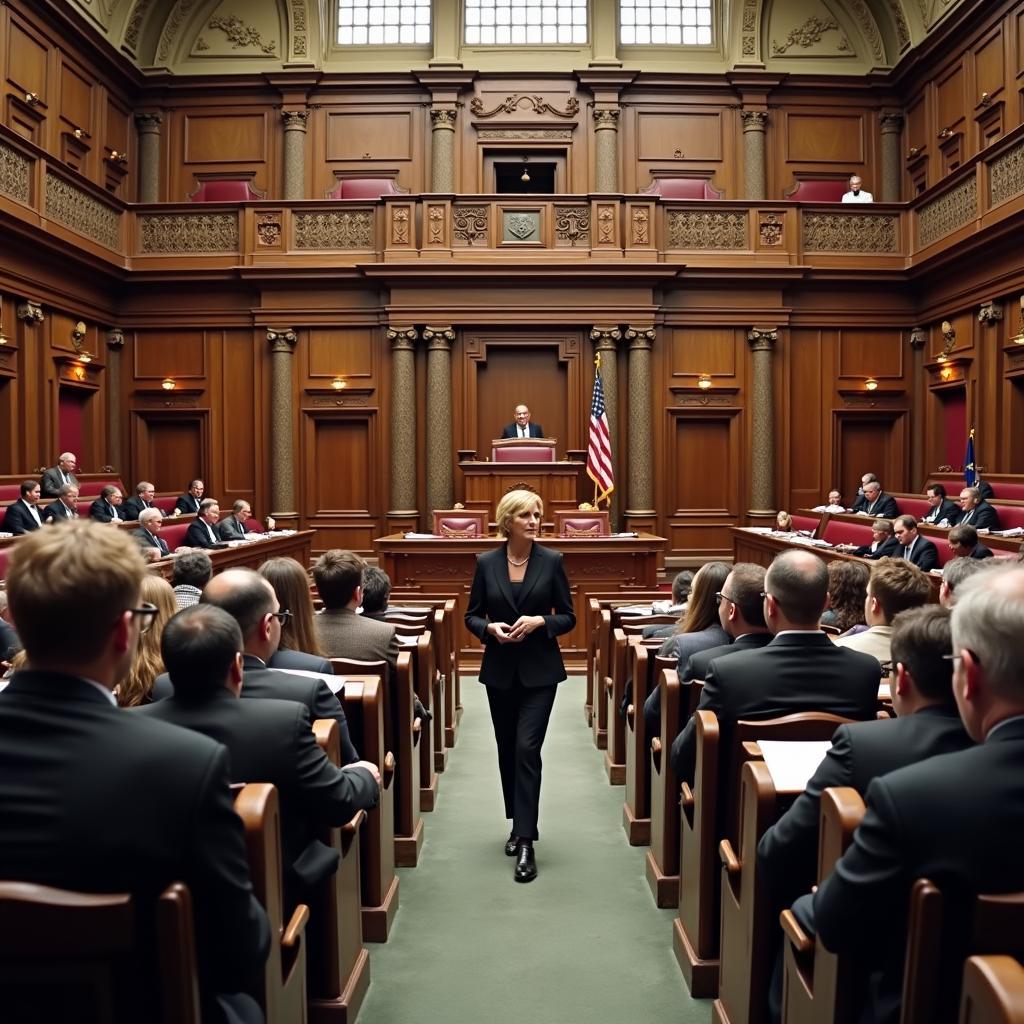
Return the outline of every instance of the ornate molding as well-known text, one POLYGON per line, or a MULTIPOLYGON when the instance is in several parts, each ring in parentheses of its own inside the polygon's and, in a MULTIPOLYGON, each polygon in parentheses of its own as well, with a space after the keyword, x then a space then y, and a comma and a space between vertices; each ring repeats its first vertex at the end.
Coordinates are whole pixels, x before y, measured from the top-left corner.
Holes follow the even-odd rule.
POLYGON ((775 327, 752 327, 747 334, 747 340, 750 345, 753 352, 771 352, 773 347, 778 342, 778 329, 775 327))
POLYGON ((990 166, 990 198, 993 205, 1004 201, 1024 191, 1024 140, 993 161, 990 166))
POLYGON ((443 326, 424 326, 422 334, 423 339, 427 342, 428 350, 443 350, 447 351, 449 347, 456 340, 456 331, 449 325, 443 326))
POLYGON ((901 51, 910 45, 911 41, 911 37, 907 21, 901 5, 900 0, 888 0, 888 4, 896 27, 898 44, 901 51))
POLYGON ((589 207, 569 206, 555 206, 555 229, 556 241, 568 243, 572 248, 579 243, 589 248, 590 241, 590 211, 589 207))
POLYGON ((389 326, 386 330, 386 337, 394 351, 413 351, 419 335, 415 326, 397 326, 389 326))
POLYGON ((895 253, 898 249, 898 215, 880 214, 867 215, 832 213, 805 213, 803 222, 804 230, 804 246, 806 251, 827 252, 895 253))
POLYGON ((767 111, 755 110, 743 110, 740 114, 744 132, 753 131, 764 132, 767 126, 768 120, 768 115, 767 111))
POLYGON ((948 191, 922 206, 918 213, 918 241, 923 248, 951 233, 977 216, 977 179, 972 176, 948 191))
POLYGON ((883 42, 875 19, 864 0, 847 0, 852 12, 859 22, 865 38, 870 46, 873 58, 878 62, 884 62, 885 56, 883 42))
POLYGON ((784 223, 782 218, 774 214, 761 214, 758 227, 760 244, 765 247, 776 247, 782 244, 784 223))
POLYGON ((5 142, 0 141, 0 193, 27 204, 31 197, 30 185, 32 168, 32 161, 5 142))
POLYGON ((26 299, 17 304, 16 309, 16 318, 30 326, 36 323, 42 323, 44 319, 44 314, 40 303, 35 301, 26 299))
POLYGON ((290 6, 291 28, 291 50, 294 57, 305 58, 307 54, 307 16, 305 0, 291 0, 290 6))
POLYGON ((755 61, 759 58, 758 31, 760 4, 761 0, 744 0, 742 13, 741 52, 743 58, 747 58, 748 62, 755 61))
POLYGON ((634 326, 628 325, 624 333, 625 338, 629 344, 630 350, 639 349, 648 349, 652 348, 656 338, 656 330, 654 326, 634 326))
POLYGON ((144 214, 139 217, 141 247, 142 253, 185 253, 237 251, 239 245, 238 218, 236 213, 186 213, 182 214, 144 214))
POLYGON ((456 206, 453 210, 453 231, 454 241, 463 245, 472 246, 478 242, 486 243, 488 238, 489 211, 487 206, 456 206))
POLYGON ((430 110, 430 115, 432 126, 432 130, 450 130, 454 132, 457 118, 457 109, 453 108, 434 108, 430 110))
POLYGON ((473 114, 482 119, 488 119, 501 113, 514 114, 521 109, 528 109, 538 116, 548 114, 566 119, 574 118, 578 113, 580 105, 576 97, 567 98, 565 109, 561 111, 555 108, 540 95, 516 93, 508 96, 491 110, 485 110, 481 98, 476 96, 471 102, 470 107, 473 114))
POLYGON ((293 218, 296 248, 309 250, 330 249, 372 249, 374 242, 374 212, 370 210, 355 210, 357 211, 297 212, 293 218))
POLYGON ((921 326, 915 326, 911 328, 909 339, 909 343, 912 349, 919 350, 924 348, 928 338, 928 334, 927 329, 921 326))
POLYGON ((273 40, 265 43, 260 33, 254 26, 245 24, 236 14, 229 16, 215 16, 207 23, 207 27, 212 30, 220 30, 225 34, 233 49, 239 49, 254 47, 260 50, 266 56, 276 56, 277 43, 273 40))
POLYGON ((607 130, 617 130, 620 116, 620 109, 603 109, 601 110, 594 110, 593 115, 596 131, 607 130))
POLYGON ((675 210, 669 209, 667 213, 667 249, 720 250, 740 250, 747 248, 747 216, 745 212, 675 210))
POLYGON ((981 304, 978 311, 977 318, 978 322, 989 325, 995 324, 1003 319, 1003 306, 994 300, 990 300, 981 304))
POLYGON ((541 128, 533 129, 527 128, 507 129, 481 128, 477 130, 477 138, 484 141, 572 141, 573 128, 541 128))
POLYGON ((45 211, 47 216, 114 251, 120 251, 120 220, 118 212, 104 204, 84 190, 53 174, 47 172, 45 184, 45 211))
POLYGON ((835 31, 839 33, 838 52, 848 52, 851 48, 849 42, 841 31, 838 22, 833 18, 823 19, 816 16, 811 16, 801 25, 791 30, 788 34, 784 43, 772 42, 772 52, 774 56, 780 56, 786 53, 792 46, 798 46, 803 49, 808 49, 821 41, 822 37, 829 31, 835 31))
POLYGON ((604 349, 615 349, 617 342, 621 340, 623 336, 622 332, 617 325, 594 325, 591 330, 589 336, 591 340, 599 350, 604 349))
POLYGON ((125 346, 125 336, 122 328, 118 327, 112 327, 107 330, 105 337, 105 342, 108 348, 113 351, 120 351, 125 346))
POLYGON ((266 337, 272 353, 279 353, 292 354, 297 344, 297 334, 293 328, 268 328, 266 330, 266 337))
POLYGON ((286 131, 296 130, 305 132, 307 127, 309 112, 304 110, 300 111, 288 111, 282 110, 280 114, 284 129, 286 131))
POLYGON ((280 213, 260 214, 256 216, 256 227, 257 241, 259 245, 276 247, 281 244, 282 228, 280 213))

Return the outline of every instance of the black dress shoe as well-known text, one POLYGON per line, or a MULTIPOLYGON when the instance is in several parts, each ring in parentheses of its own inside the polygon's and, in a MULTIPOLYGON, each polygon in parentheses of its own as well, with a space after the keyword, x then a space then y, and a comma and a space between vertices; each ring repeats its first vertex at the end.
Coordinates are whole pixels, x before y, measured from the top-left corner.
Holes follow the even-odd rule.
POLYGON ((532 882, 537 876, 537 868, 534 854, 533 845, 522 843, 519 848, 514 873, 514 881, 522 883, 532 882))
POLYGON ((513 833, 511 833, 506 842, 504 848, 504 852, 506 856, 513 857, 517 854, 519 843, 518 837, 513 833))

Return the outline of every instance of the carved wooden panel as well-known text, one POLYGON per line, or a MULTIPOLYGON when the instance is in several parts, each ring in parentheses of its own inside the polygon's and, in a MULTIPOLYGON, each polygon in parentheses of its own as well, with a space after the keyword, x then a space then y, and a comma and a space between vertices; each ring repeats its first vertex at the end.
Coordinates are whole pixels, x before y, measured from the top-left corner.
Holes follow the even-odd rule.
POLYGON ((787 162, 806 164, 840 164, 846 167, 863 163, 866 155, 865 136, 866 129, 864 114, 843 112, 834 114, 818 113, 790 113, 786 114, 785 153, 787 162))
POLYGON ((62 55, 60 71, 60 116, 65 127, 71 130, 79 129, 83 133, 91 136, 93 129, 92 98, 92 83, 85 72, 70 63, 66 57, 62 55))
POLYGON ((363 112, 328 112, 326 158, 330 161, 360 161, 365 159, 409 161, 412 157, 411 148, 413 140, 412 111, 381 112, 375 109, 363 112))
POLYGON ((941 132, 946 129, 954 130, 962 126, 965 117, 966 103, 966 76, 963 61, 955 64, 936 80, 936 131, 941 132))
POLYGON ((183 160, 188 165, 234 164, 232 165, 266 163, 269 132, 268 114, 261 111, 231 111, 204 113, 193 111, 184 116, 184 137, 183 160))
POLYGON ((867 472, 875 472, 886 491, 905 490, 910 483, 906 479, 906 460, 905 414, 901 412, 868 413, 854 412, 836 412, 835 419, 837 481, 832 482, 841 488, 844 497, 849 498, 857 493, 861 476, 867 472))
POLYGON ((42 146, 46 142, 43 129, 49 108, 49 73, 52 51, 50 40, 21 20, 7 6, 6 45, 4 65, 6 72, 4 84, 5 99, 3 116, 7 126, 21 136, 42 146))
POLYGON ((374 338, 377 332, 371 328, 311 328, 308 333, 308 378, 333 378, 340 376, 347 381, 353 379, 367 380, 376 377, 374 338))
POLYGON ((854 329, 844 329, 839 332, 839 377, 861 380, 872 377, 878 380, 903 378, 903 348, 899 332, 881 329, 858 330, 854 329))
MULTIPOLYGON (((251 330, 224 331, 223 337, 213 336, 220 358, 220 370, 216 380, 221 399, 214 405, 219 421, 215 421, 215 465, 218 469, 218 495, 223 508, 241 497, 253 503, 254 513, 263 517, 271 511, 268 507, 261 507, 259 502, 269 502, 269 494, 257 488, 257 483, 262 480, 259 461, 268 421, 267 403, 254 400, 260 394, 261 366, 251 330)), ((263 332, 257 332, 257 345, 264 346, 263 332)))
POLYGON ((718 377, 735 378, 737 368, 735 330, 731 328, 675 328, 669 337, 671 375, 675 377, 708 374, 718 377))
POLYGON ((982 95, 986 94, 991 102, 1001 97, 1005 83, 1004 36, 1003 25, 999 24, 993 31, 985 36, 973 47, 974 95, 972 99, 974 106, 982 103, 982 95))
POLYGON ((822 454, 827 426, 821 415, 821 389, 828 385, 831 367, 828 361, 827 343, 819 330, 794 330, 788 332, 789 352, 786 360, 788 401, 782 421, 786 453, 782 458, 788 473, 788 502, 785 495, 780 495, 780 503, 789 508, 816 506, 832 484, 830 479, 822 479, 822 454))
MULTIPOLYGON (((199 477, 205 480, 208 473, 207 411, 203 410, 173 409, 164 410, 140 410, 133 413, 133 470, 131 479, 149 479, 155 484, 158 491, 184 489, 190 480, 199 477)), ((206 480, 212 491, 219 482, 206 480)))
POLYGON ((107 93, 105 128, 103 142, 105 155, 115 152, 122 154, 129 153, 133 146, 132 111, 107 93))
POLYGON ((640 111, 638 115, 638 159, 643 160, 679 160, 718 161, 722 159, 722 113, 717 111, 697 112, 662 112, 640 111))
POLYGON ((742 474, 738 415, 730 413, 703 412, 674 415, 670 463, 667 469, 668 506, 672 511, 670 515, 698 512, 734 515, 740 514, 738 484, 742 474))
POLYGON ((352 413, 306 413, 304 423, 306 463, 306 510, 309 515, 328 515, 341 512, 377 515, 377 483, 383 472, 374 437, 374 413, 360 410, 352 413))
POLYGON ((176 329, 172 330, 150 330, 137 332, 134 341, 135 379, 141 381, 163 380, 168 377, 177 379, 202 379, 207 375, 206 354, 206 340, 203 330, 176 329))
POLYGON ((927 95, 923 90, 907 104, 904 134, 904 156, 909 156, 915 149, 919 155, 925 153, 929 146, 929 127, 927 95))

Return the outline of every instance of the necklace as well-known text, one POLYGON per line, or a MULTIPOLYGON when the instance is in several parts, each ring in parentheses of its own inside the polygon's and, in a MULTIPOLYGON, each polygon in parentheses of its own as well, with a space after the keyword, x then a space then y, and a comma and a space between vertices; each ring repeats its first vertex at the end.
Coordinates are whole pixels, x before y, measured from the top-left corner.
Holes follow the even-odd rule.
POLYGON ((511 556, 507 556, 508 563, 515 567, 520 567, 526 564, 529 560, 529 554, 525 558, 519 561, 514 560, 511 556))

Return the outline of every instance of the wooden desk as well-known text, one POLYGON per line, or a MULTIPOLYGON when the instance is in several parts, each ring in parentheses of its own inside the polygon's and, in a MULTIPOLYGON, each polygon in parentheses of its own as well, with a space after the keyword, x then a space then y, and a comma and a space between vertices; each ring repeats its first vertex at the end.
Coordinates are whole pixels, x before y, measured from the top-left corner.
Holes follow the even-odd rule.
MULTIPOLYGON (((213 564, 213 570, 215 574, 230 568, 250 568, 255 570, 265 561, 274 557, 292 557, 305 569, 309 565, 312 539, 316 530, 306 530, 283 536, 268 535, 266 539, 242 543, 230 548, 206 550, 213 564)), ((153 562, 149 569, 170 581, 173 574, 174 556, 153 562)))
MULTIPOLYGON (((629 589, 653 589, 666 539, 648 534, 634 537, 584 538, 542 537, 542 542, 562 552, 573 596, 578 625, 560 640, 564 656, 574 662, 584 661, 587 652, 586 607, 588 594, 618 590, 628 595, 629 589)), ((456 633, 461 655, 479 664, 482 648, 465 627, 463 620, 477 555, 503 543, 499 537, 473 538, 405 537, 401 534, 376 538, 373 543, 382 567, 389 575, 395 587, 421 587, 430 592, 449 594, 458 599, 456 633)))
POLYGON ((504 494, 513 489, 528 489, 536 492, 544 504, 546 521, 552 521, 554 509, 575 510, 579 502, 579 480, 585 464, 573 461, 551 462, 482 462, 473 460, 458 462, 464 478, 464 503, 467 508, 486 510, 488 517, 493 517, 498 502, 504 494))

